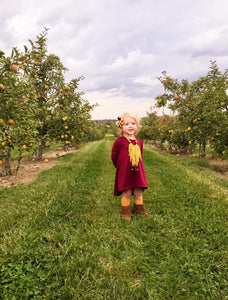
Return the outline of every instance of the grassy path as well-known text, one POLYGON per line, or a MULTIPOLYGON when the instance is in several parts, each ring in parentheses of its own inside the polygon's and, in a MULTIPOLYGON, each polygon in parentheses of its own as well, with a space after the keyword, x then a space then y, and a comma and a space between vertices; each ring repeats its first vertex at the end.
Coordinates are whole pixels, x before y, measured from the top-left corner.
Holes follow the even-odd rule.
POLYGON ((115 171, 110 159, 110 155, 113 139, 107 138, 101 141, 87 144, 75 153, 65 156, 60 164, 50 170, 42 172, 36 181, 30 184, 0 190, 0 207, 1 211, 0 228, 1 235, 0 252, 0 266, 1 270, 0 299, 216 299, 226 299, 227 292, 227 182, 216 178, 203 160, 178 158, 154 150, 148 147, 144 148, 144 163, 150 188, 143 194, 146 206, 151 215, 148 219, 138 216, 129 222, 120 218, 119 214, 120 208, 119 199, 113 197, 113 188, 115 171))

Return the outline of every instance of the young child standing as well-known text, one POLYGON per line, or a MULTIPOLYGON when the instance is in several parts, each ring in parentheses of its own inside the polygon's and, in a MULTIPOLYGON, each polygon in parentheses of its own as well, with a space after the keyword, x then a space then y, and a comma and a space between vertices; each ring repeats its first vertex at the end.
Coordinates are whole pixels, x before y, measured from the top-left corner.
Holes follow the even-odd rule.
POLYGON ((120 196, 122 193, 121 204, 121 216, 130 221, 132 216, 131 212, 130 199, 133 194, 134 196, 134 207, 133 212, 139 214, 147 216, 148 214, 145 208, 143 201, 143 195, 142 197, 143 190, 148 188, 146 177, 143 164, 143 142, 139 139, 134 136, 139 128, 139 118, 137 115, 129 113, 125 113, 121 118, 119 126, 122 132, 122 136, 116 139, 113 145, 111 155, 112 161, 116 169, 114 193, 115 196, 120 196))

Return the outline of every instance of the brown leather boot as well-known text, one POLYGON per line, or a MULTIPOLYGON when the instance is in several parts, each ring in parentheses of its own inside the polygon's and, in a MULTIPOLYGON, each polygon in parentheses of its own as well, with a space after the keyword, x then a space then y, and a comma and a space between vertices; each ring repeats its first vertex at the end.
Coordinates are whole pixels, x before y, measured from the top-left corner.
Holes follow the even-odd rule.
POLYGON ((128 206, 121 206, 121 216, 127 220, 131 220, 132 215, 131 214, 131 209, 130 205, 128 206))
POLYGON ((142 204, 134 204, 134 207, 133 211, 134 213, 146 216, 149 216, 149 214, 146 210, 144 204, 144 203, 142 204))

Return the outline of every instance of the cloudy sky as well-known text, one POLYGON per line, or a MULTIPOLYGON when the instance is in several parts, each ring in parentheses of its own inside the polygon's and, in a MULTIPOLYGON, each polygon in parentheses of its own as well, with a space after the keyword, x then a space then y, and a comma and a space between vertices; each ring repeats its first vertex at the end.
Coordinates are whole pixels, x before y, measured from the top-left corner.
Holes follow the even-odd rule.
POLYGON ((66 81, 83 75, 79 90, 85 92, 84 98, 88 100, 91 104, 98 103, 92 114, 92 119, 113 119, 125 112, 136 112, 141 116, 145 116, 155 102, 154 98, 163 91, 162 86, 157 78, 165 70, 170 75, 181 80, 185 78, 192 80, 204 75, 208 72, 211 60, 216 60, 221 72, 228 68, 228 0, 222 0, 63 0, 1 0, 0 21, 0 50, 4 51, 6 56, 10 55, 13 46, 23 50, 23 45, 29 46, 29 39, 35 41, 37 35, 41 33, 45 27, 49 27, 48 40, 48 52, 58 55, 69 70, 66 74, 66 81))

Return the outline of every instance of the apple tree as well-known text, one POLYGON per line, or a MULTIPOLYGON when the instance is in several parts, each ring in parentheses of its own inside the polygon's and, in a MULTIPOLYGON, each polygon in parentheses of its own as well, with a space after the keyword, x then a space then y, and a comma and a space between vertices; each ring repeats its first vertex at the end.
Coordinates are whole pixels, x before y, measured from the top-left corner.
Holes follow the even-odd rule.
POLYGON ((60 89, 60 93, 56 95, 55 106, 51 120, 52 128, 50 132, 51 137, 57 140, 62 142, 65 149, 74 144, 79 143, 86 139, 89 131, 90 122, 89 121, 91 117, 89 112, 93 109, 94 105, 90 105, 88 101, 83 98, 83 93, 78 91, 79 81, 84 78, 80 77, 79 78, 71 80, 68 84, 64 84, 60 89))
POLYGON ((22 151, 31 148, 36 137, 36 122, 33 117, 33 109, 34 103, 31 103, 30 96, 34 92, 33 87, 26 79, 23 72, 18 66, 19 60, 21 55, 16 48, 13 48, 10 57, 6 57, 2 51, 0 54, 0 162, 2 170, 1 174, 3 175, 12 174, 11 163, 10 164, 11 156, 11 149, 17 148, 20 153, 20 157, 22 151))
POLYGON ((36 159, 41 161, 46 142, 49 138, 53 129, 51 126, 55 114, 56 102, 58 97, 61 97, 62 89, 64 85, 64 77, 63 73, 67 70, 61 62, 59 57, 53 54, 48 54, 47 49, 47 28, 43 33, 38 36, 35 42, 29 40, 31 47, 30 51, 26 46, 25 49, 25 53, 21 57, 21 61, 20 68, 22 68, 32 84, 34 89, 34 94, 31 96, 35 102, 34 107, 34 117, 37 121, 38 125, 36 129, 38 133, 37 138, 37 147, 38 147, 36 159))
POLYGON ((159 117, 155 112, 152 112, 148 113, 147 111, 147 117, 142 118, 141 121, 141 126, 140 130, 138 134, 138 137, 146 141, 151 140, 155 145, 159 139, 159 129, 157 125, 157 124, 159 117))
POLYGON ((194 145, 199 145, 199 155, 204 157, 206 154, 206 146, 208 142, 219 154, 223 153, 228 146, 228 140, 223 136, 227 136, 226 132, 228 116, 227 111, 228 96, 227 95, 228 81, 227 70, 223 74, 218 68, 216 62, 211 62, 210 70, 207 75, 199 78, 191 83, 187 80, 183 80, 179 83, 178 80, 168 76, 166 72, 163 72, 159 79, 163 85, 165 93, 157 97, 157 106, 168 106, 176 115, 175 131, 171 127, 173 138, 176 133, 180 138, 180 145, 183 140, 183 147, 186 147, 188 142, 190 148, 194 145))

